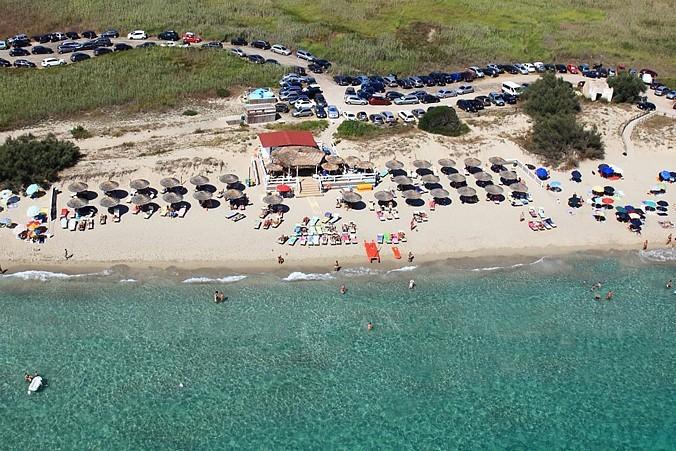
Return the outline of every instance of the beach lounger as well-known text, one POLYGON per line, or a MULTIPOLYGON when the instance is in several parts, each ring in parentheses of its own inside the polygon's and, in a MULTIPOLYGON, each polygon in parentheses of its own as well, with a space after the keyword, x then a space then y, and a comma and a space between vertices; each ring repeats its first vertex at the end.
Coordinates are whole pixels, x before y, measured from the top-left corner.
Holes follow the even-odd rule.
POLYGON ((317 216, 313 216, 310 220, 308 224, 310 226, 316 226, 319 221, 319 218, 317 216))
POLYGON ((401 254, 399 248, 395 246, 396 247, 392 247, 392 251, 395 259, 401 259, 401 254))
POLYGON ((376 240, 378 244, 383 244, 384 240, 384 235, 382 234, 377 234, 377 240, 376 240))
POLYGON ((398 234, 397 233, 393 233, 392 232, 391 237, 392 244, 398 244, 399 242, 398 234))
POLYGON ((247 216, 241 213, 237 213, 233 219, 232 218, 233 222, 237 222, 245 218, 247 216))
POLYGON ((397 209, 394 209, 392 212, 394 219, 396 220, 400 219, 400 217, 397 209))
POLYGON ((529 221, 528 224, 529 228, 534 231, 538 231, 539 230, 535 223, 533 221, 529 221))
POLYGON ((341 216, 337 215, 339 216, 333 216, 330 221, 329 223, 332 224, 332 225, 337 223, 341 218, 341 216))
POLYGON ((290 246, 294 246, 299 239, 299 237, 295 236, 291 236, 288 241, 288 243, 290 246))
POLYGON ((328 235, 324 234, 325 235, 321 235, 320 240, 322 245, 328 245, 329 243, 329 239, 328 235))
POLYGON ((369 201, 369 210, 371 211, 375 211, 375 202, 373 201, 369 201))
POLYGON ((300 239, 300 243, 298 243, 302 246, 306 246, 308 241, 307 237, 305 236, 301 236, 300 239))
POLYGON ((352 234, 351 237, 351 244, 358 244, 358 242, 356 234, 352 234))
POLYGON ((121 220, 121 216, 119 210, 116 209, 113 215, 113 222, 115 223, 119 223, 121 220))
POLYGON ((343 232, 341 236, 341 239, 344 244, 350 244, 350 238, 348 233, 347 232, 343 232))
POLYGON ((226 219, 233 219, 238 213, 235 211, 230 211, 226 213, 225 216, 226 219))
POLYGON ((184 206, 180 208, 177 214, 178 217, 180 218, 184 218, 187 212, 187 208, 184 206))
POLYGON ((386 244, 392 244, 391 234, 389 233, 385 233, 384 236, 384 240, 386 244))
POLYGON ((63 218, 68 218, 70 214, 70 210, 67 208, 62 208, 60 214, 60 219, 63 218))
POLYGON ((407 238, 405 232, 403 231, 399 231, 398 234, 398 239, 402 242, 407 242, 407 238))
POLYGON ((107 222, 107 215, 105 214, 101 214, 100 217, 100 225, 105 225, 107 222))
POLYGON ((381 221, 385 221, 385 216, 383 212, 381 211, 377 211, 376 214, 379 220, 381 221))
POLYGON ((378 249, 375 242, 371 241, 369 242, 365 241, 364 244, 366 254, 370 264, 374 261, 380 262, 380 258, 378 249))
POLYGON ((544 208, 540 207, 538 210, 538 213, 539 217, 543 219, 547 217, 546 216, 544 208))
POLYGON ((530 209, 529 207, 529 213, 531 217, 536 218, 538 217, 537 213, 535 209, 531 207, 530 209))
POLYGON ((95 222, 93 218, 88 221, 88 228, 91 229, 89 230, 94 229, 95 222))
POLYGON ((150 219, 153 215, 157 209, 151 208, 144 214, 144 219, 150 219))
POLYGON ((259 220, 255 223, 254 228, 255 230, 259 230, 261 228, 262 222, 263 221, 259 220))
POLYGON ((545 222, 549 224, 552 228, 557 228, 557 226, 551 218, 547 218, 546 220, 545 218, 545 222))
POLYGON ((139 206, 135 204, 132 210, 132 214, 136 215, 140 213, 141 210, 139 206))
POLYGON ((313 238, 313 242, 314 246, 319 246, 320 244, 320 236, 318 235, 314 235, 313 238))
POLYGON ((66 217, 62 217, 60 220, 61 228, 63 229, 67 229, 69 226, 69 221, 66 217))
POLYGON ((87 220, 80 220, 78 223, 78 231, 85 231, 87 226, 87 220))
POLYGON ((552 228, 550 224, 549 224, 545 221, 540 222, 542 223, 545 228, 545 229, 550 230, 552 228))
POLYGON ((386 219, 389 220, 393 220, 393 216, 391 211, 387 211, 386 214, 386 219))

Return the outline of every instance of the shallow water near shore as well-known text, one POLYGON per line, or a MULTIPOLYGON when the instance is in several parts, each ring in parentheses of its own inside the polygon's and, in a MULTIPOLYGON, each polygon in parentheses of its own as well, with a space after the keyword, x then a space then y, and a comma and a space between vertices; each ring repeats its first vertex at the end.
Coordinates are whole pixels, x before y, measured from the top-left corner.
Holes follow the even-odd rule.
POLYGON ((172 278, 146 277, 112 271, 81 276, 28 273, 0 278, 0 405, 2 409, 0 440, 4 449, 123 449, 342 448, 349 449, 512 448, 523 449, 596 448, 673 449, 676 442, 676 294, 663 285, 676 275, 676 264, 663 255, 618 253, 535 259, 508 264, 485 261, 478 265, 452 265, 446 262, 379 271, 371 267, 346 268, 338 273, 192 274, 172 278), (50 385, 39 393, 27 396, 22 370, 39 369, 50 385), (589 287, 597 281, 616 293, 612 301, 595 301, 589 287), (222 305, 211 301, 214 289, 223 290, 228 298, 222 305), (407 290, 409 278, 417 281, 416 290, 407 290), (337 290, 343 282, 349 290, 343 297, 337 290), (369 333, 365 327, 370 320, 376 327, 369 333))

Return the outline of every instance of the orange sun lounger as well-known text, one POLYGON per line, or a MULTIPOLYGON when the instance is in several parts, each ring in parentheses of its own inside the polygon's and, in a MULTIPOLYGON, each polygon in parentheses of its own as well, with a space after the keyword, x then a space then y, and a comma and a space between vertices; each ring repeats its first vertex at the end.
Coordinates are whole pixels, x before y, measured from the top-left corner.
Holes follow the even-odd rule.
POLYGON ((369 262, 371 263, 374 261, 381 262, 380 257, 378 249, 376 243, 373 241, 367 242, 369 241, 365 241, 364 244, 365 249, 369 262))
POLYGON ((395 259, 401 259, 401 254, 399 248, 395 246, 393 246, 392 249, 393 254, 395 259))

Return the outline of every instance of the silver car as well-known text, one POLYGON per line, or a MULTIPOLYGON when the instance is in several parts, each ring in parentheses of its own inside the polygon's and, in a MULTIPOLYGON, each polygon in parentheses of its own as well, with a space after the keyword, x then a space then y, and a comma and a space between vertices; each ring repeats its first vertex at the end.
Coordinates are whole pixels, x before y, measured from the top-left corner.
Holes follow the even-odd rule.
POLYGON ((474 89, 472 85, 460 85, 456 90, 458 95, 462 95, 475 92, 474 91, 474 89))
POLYGON ((438 90, 436 95, 440 98, 445 98, 454 97, 458 95, 458 93, 455 89, 451 89, 443 88, 439 90, 438 90))
POLYGON ((408 95, 394 99, 394 104, 399 105, 405 105, 418 104, 419 102, 419 98, 414 95, 408 95))

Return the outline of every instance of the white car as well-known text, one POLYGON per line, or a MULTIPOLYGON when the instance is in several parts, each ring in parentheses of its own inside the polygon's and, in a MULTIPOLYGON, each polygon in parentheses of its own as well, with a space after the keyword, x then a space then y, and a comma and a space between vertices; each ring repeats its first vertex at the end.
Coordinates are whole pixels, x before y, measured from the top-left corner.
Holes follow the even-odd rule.
POLYGON ((531 63, 523 63, 522 66, 526 68, 528 72, 528 73, 532 73, 536 72, 536 66, 531 63))
POLYGON ((230 50, 232 53, 242 58, 246 57, 246 54, 242 49, 238 48, 234 48, 230 50))
POLYGON ((355 95, 347 95, 349 96, 345 96, 344 100, 346 104, 351 105, 367 105, 368 101, 359 97, 355 95))
POLYGON ((160 44, 161 47, 176 47, 177 45, 178 44, 174 41, 162 41, 160 44))
POLYGON ((403 111, 399 111, 398 115, 402 120, 403 122, 408 123, 415 122, 415 117, 410 111, 406 110, 401 110, 403 111))
POLYGON ((454 97, 458 95, 457 91, 454 89, 441 88, 443 89, 438 90, 436 95, 438 96, 436 97, 443 98, 454 97))
POLYGON ((524 75, 528 75, 529 74, 529 70, 528 69, 525 65, 521 64, 514 64, 515 68, 516 67, 520 74, 524 75))
POLYGON ((352 112, 346 111, 344 111, 343 114, 344 119, 352 121, 357 119, 356 114, 352 112))
POLYGON ((136 30, 131 32, 127 35, 127 39, 132 40, 144 40, 148 38, 148 36, 145 31, 141 30, 136 30))
POLYGON ((534 62, 533 65, 535 69, 539 72, 544 72, 545 68, 545 66, 543 62, 534 62))
POLYGON ((46 58, 42 60, 41 65, 44 68, 58 66, 66 65, 66 63, 63 59, 51 58, 46 58))
POLYGON ((280 44, 276 44, 271 46, 270 51, 274 53, 282 55, 287 56, 291 55, 291 51, 287 48, 284 46, 280 44))
POLYGON ((483 72, 479 67, 475 66, 472 66, 468 68, 479 78, 483 78, 485 76, 483 72))
POLYGON ((306 109, 310 109, 314 107, 315 105, 313 101, 307 100, 299 100, 294 103, 294 107, 299 110, 306 109))

